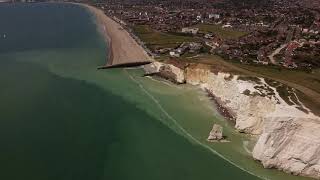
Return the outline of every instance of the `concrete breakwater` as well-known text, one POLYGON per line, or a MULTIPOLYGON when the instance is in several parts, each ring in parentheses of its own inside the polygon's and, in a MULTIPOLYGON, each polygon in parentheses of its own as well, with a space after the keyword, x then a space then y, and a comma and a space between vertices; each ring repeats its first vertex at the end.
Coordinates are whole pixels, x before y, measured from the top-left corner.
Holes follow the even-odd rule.
POLYGON ((131 62, 119 64, 107 65, 98 67, 97 69, 107 69, 118 68, 133 67, 145 65, 152 63, 152 61, 137 61, 135 62, 133 61, 131 62))
POLYGON ((276 168, 292 174, 311 177, 320 179, 320 156, 319 152, 320 146, 318 139, 320 136, 320 118, 312 113, 308 108, 303 105, 293 90, 291 90, 288 97, 285 97, 279 92, 284 85, 267 79, 255 77, 248 77, 222 72, 212 72, 209 65, 190 64, 182 66, 178 66, 174 64, 167 64, 155 62, 145 66, 145 70, 147 74, 155 74, 178 84, 185 83, 196 85, 207 91, 215 97, 219 99, 219 103, 229 112, 231 112, 235 121, 235 128, 240 132, 254 135, 259 137, 253 150, 253 158, 261 162, 265 168, 276 168))

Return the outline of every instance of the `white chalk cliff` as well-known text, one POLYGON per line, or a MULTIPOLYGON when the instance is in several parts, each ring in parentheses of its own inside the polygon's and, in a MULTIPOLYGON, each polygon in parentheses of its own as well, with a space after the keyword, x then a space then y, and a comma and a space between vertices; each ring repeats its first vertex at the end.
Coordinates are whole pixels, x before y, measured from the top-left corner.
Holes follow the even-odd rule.
POLYGON ((168 79, 178 84, 185 83, 185 80, 184 71, 177 67, 170 64, 166 64, 158 62, 154 62, 150 64, 143 67, 145 68, 146 74, 152 74, 156 73, 160 76, 164 78, 168 79))
POLYGON ((222 72, 215 73, 211 72, 210 67, 205 65, 192 65, 182 69, 169 64, 155 62, 145 68, 149 69, 149 73, 157 73, 162 76, 175 82, 181 83, 185 82, 193 85, 197 85, 211 94, 218 98, 221 105, 228 109, 233 115, 236 123, 235 128, 242 132, 254 135, 260 135, 252 153, 253 158, 260 161, 267 168, 276 168, 292 174, 312 177, 320 180, 320 118, 314 114, 300 102, 293 89, 290 89, 285 96, 279 93, 284 86, 279 83, 266 80, 262 78, 249 78, 222 72))

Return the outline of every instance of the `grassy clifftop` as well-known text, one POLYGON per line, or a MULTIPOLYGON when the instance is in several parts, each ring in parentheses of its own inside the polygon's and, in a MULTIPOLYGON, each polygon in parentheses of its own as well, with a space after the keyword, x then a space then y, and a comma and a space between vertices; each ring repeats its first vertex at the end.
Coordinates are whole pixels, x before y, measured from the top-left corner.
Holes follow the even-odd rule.
POLYGON ((222 28, 223 27, 219 25, 207 24, 198 24, 192 27, 194 27, 199 28, 200 32, 207 33, 213 33, 215 34, 222 39, 236 39, 247 34, 246 32, 238 31, 230 29, 226 29, 222 28))
POLYGON ((147 25, 138 25, 133 27, 133 32, 148 46, 151 50, 163 48, 173 48, 179 45, 184 42, 195 42, 199 41, 199 40, 191 36, 179 34, 167 33, 159 32, 152 29, 147 25))

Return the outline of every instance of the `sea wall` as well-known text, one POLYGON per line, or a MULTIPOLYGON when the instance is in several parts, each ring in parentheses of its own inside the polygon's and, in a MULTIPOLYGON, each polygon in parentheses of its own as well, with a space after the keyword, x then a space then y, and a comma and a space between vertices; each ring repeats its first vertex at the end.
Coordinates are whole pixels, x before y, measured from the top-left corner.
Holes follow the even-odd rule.
POLYGON ((156 62, 144 67, 148 74, 155 74, 170 80, 176 83, 186 83, 199 86, 217 99, 221 106, 228 110, 235 121, 235 128, 239 131, 245 133, 259 136, 258 140, 253 150, 253 158, 261 162, 266 168, 276 168, 292 174, 299 175, 308 176, 320 179, 320 118, 316 116, 307 108, 303 105, 295 94, 295 90, 277 82, 262 78, 241 76, 222 72, 213 72, 210 66, 198 64, 190 64, 183 68, 170 64, 156 62))

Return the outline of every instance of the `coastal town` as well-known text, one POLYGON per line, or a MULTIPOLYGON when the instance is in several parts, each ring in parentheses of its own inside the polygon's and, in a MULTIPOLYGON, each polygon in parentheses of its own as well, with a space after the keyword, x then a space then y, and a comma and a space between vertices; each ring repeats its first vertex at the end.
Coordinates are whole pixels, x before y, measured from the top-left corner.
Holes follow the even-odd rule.
POLYGON ((311 1, 314 5, 307 3, 297 2, 288 0, 274 1, 250 1, 240 4, 235 1, 214 1, 210 2, 206 1, 133 1, 116 1, 108 0, 95 3, 94 5, 104 10, 106 14, 112 17, 123 25, 131 30, 142 42, 152 55, 156 56, 167 55, 172 57, 189 56, 195 55, 201 53, 209 53, 218 55, 228 60, 233 60, 249 64, 255 63, 268 65, 269 64, 282 66, 288 68, 311 68, 320 66, 320 8, 319 1, 311 1), (158 42, 154 39, 151 40, 150 37, 159 38, 158 42), (309 6, 302 6, 305 4, 309 4, 309 6))
MULTIPOLYGON (((193 57, 202 54, 211 54, 219 56, 226 60, 229 60, 246 64, 254 64, 278 66, 286 68, 309 69, 320 67, 320 2, 316 0, 310 0, 298 1, 290 0, 254 1, 248 0, 239 2, 235 0, 202 0, 198 1, 190 0, 182 1, 170 0, 158 1, 154 0, 150 1, 144 0, 122 0, 118 1, 110 0, 93 1, 79 0, 77 2, 81 2, 93 5, 102 10, 116 21, 132 35, 137 42, 145 48, 148 53, 154 57, 179 58, 193 57)), ((26 1, 23 2, 34 2, 38 0, 26 1)))

